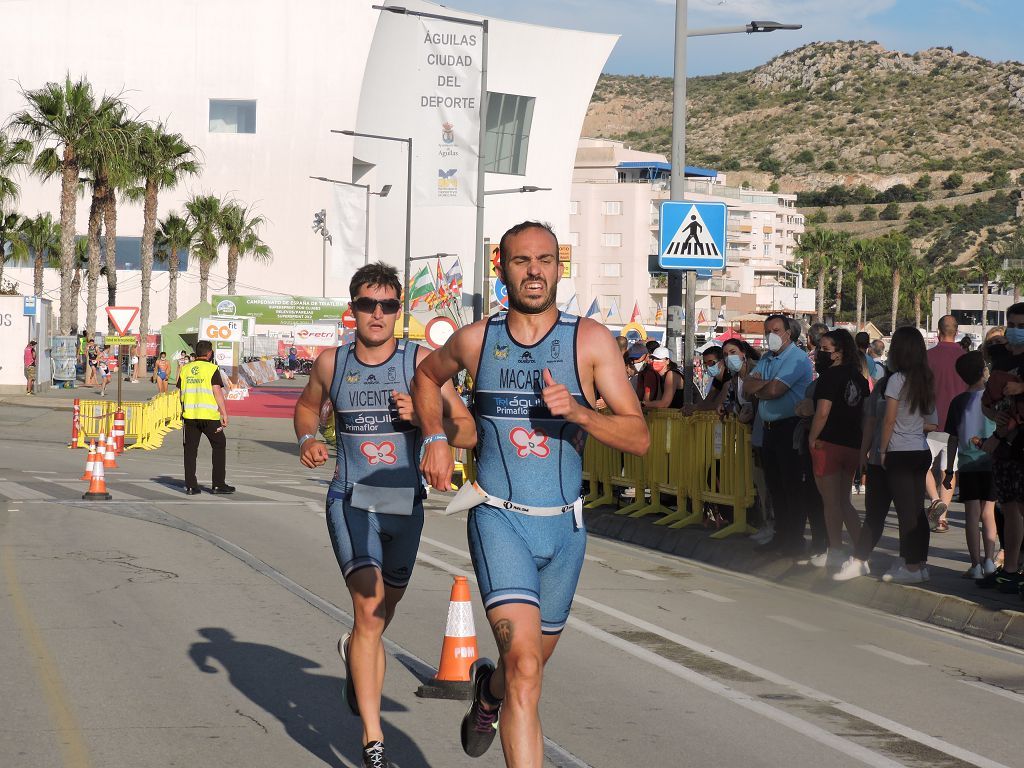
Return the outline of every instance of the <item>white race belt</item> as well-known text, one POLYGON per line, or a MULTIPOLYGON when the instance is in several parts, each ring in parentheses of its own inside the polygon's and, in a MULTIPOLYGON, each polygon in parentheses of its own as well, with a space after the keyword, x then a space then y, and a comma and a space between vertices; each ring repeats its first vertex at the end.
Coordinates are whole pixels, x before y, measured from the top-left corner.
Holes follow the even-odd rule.
POLYGON ((463 485, 446 507, 446 515, 469 510, 481 504, 486 504, 496 508, 509 510, 532 516, 554 516, 572 512, 578 522, 582 519, 583 502, 581 498, 577 498, 574 502, 557 506, 537 506, 525 505, 490 495, 475 482, 470 482, 463 485))

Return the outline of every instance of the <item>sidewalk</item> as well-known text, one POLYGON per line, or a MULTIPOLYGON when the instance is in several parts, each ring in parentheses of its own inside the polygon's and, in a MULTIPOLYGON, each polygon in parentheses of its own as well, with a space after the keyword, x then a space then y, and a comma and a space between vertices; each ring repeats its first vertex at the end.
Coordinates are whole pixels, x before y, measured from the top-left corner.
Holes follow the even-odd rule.
MULTIPOLYGON (((586 524, 590 533, 692 559, 725 569, 738 571, 787 586, 805 590, 1024 649, 1024 603, 1019 596, 981 589, 961 575, 970 565, 966 552, 963 506, 954 502, 949 513, 950 532, 931 535, 929 561, 930 581, 919 585, 904 585, 881 582, 880 577, 897 557, 898 544, 895 514, 889 516, 885 533, 870 561, 872 575, 845 582, 834 582, 823 568, 796 565, 793 560, 754 553, 752 542, 742 535, 721 540, 710 539, 710 530, 698 527, 673 530, 666 526, 656 526, 657 515, 636 519, 615 514, 615 508, 606 507, 586 512, 586 524)), ((856 507, 863 510, 863 496, 854 495, 853 500, 856 507)))

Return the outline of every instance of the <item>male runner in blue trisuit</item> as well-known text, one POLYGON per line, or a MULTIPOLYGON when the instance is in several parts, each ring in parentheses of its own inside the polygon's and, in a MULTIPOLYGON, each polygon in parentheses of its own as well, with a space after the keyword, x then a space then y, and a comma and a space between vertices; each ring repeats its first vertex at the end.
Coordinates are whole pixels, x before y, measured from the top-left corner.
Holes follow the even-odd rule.
MULTIPOLYGON (((472 509, 468 517, 469 544, 481 594, 501 656, 497 666, 483 659, 473 665, 474 701, 462 724, 462 747, 470 756, 481 756, 493 741, 500 708, 501 738, 506 764, 515 768, 540 768, 543 761, 543 739, 538 711, 543 669, 566 623, 583 561, 586 537, 581 516, 582 456, 587 434, 612 447, 639 455, 647 451, 650 437, 636 396, 622 372, 622 356, 609 330, 596 322, 560 312, 554 302, 560 273, 557 238, 547 225, 526 221, 506 232, 500 241, 498 275, 508 288, 509 311, 460 329, 417 370, 413 385, 414 406, 426 433, 439 431, 442 414, 442 385, 464 367, 474 381, 474 413, 477 420, 477 481, 487 499, 472 509), (599 391, 612 415, 595 412, 595 390, 599 391)), ((453 464, 446 444, 428 444, 421 467, 426 480, 437 489, 448 488, 453 464)))
POLYGON ((476 433, 472 418, 450 382, 443 387, 444 427, 422 437, 408 391, 415 368, 430 352, 415 344, 396 341, 394 333, 400 305, 401 283, 394 268, 381 262, 359 268, 350 282, 350 306, 356 321, 356 340, 350 345, 325 351, 317 358, 308 382, 295 408, 294 423, 302 464, 313 469, 328 461, 327 446, 315 438, 321 406, 329 397, 335 411, 338 454, 337 468, 327 495, 327 518, 332 544, 353 601, 353 632, 340 638, 338 649, 346 666, 346 697, 351 710, 363 718, 363 768, 386 768, 391 765, 385 757, 380 719, 380 703, 386 665, 382 637, 410 580, 422 528, 425 491, 418 468, 421 446, 433 441, 473 448, 476 433))

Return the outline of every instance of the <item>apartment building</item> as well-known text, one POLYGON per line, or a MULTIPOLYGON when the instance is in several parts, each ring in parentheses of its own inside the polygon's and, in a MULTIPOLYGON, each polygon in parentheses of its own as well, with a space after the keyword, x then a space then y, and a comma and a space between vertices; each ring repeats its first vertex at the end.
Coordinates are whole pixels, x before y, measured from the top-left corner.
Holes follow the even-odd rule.
MULTIPOLYGON (((578 146, 571 191, 569 243, 573 246, 572 271, 579 306, 584 313, 596 298, 609 324, 629 320, 635 305, 648 324, 663 320, 660 312, 667 304, 667 276, 657 271, 657 261, 660 202, 669 198, 671 166, 663 155, 634 150, 617 140, 582 138, 578 146)), ((814 290, 799 286, 793 265, 799 237, 804 229, 804 217, 795 208, 796 196, 727 186, 726 175, 711 169, 686 166, 686 199, 698 202, 726 202, 729 212, 727 231, 727 267, 724 272, 698 275, 697 308, 708 325, 724 310, 726 319, 750 312, 778 311, 808 313, 814 311, 814 290)))

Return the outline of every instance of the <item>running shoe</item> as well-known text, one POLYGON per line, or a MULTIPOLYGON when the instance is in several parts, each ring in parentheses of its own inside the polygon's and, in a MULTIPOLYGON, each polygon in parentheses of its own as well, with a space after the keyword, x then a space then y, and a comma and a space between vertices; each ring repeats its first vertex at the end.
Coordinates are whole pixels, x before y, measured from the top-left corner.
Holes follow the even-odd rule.
MULTIPOLYGON (((345 699, 353 715, 359 716, 359 711, 357 698, 348 655, 348 647, 351 637, 350 633, 346 633, 340 639, 338 643, 338 652, 344 664, 346 677, 345 688, 345 699)), ((366 765, 366 759, 364 750, 364 765, 366 765)))
POLYGON ((470 672, 474 694, 473 702, 468 713, 464 716, 461 726, 461 740, 464 751, 471 757, 480 757, 486 752, 492 743, 497 730, 500 707, 490 710, 484 708, 481 701, 483 686, 488 684, 496 665, 488 659, 482 658, 472 664, 470 672))
POLYGON ((882 580, 886 582, 897 583, 920 583, 926 580, 924 569, 922 568, 916 571, 912 571, 901 565, 894 570, 883 575, 882 580))
POLYGON ((1010 594, 1016 594, 1020 591, 1021 585, 1024 581, 1024 577, 1021 574, 1008 572, 1004 570, 1001 575, 996 578, 996 587, 1001 593, 1010 594))
POLYGON ((997 569, 995 562, 990 558, 986 558, 982 564, 983 576, 988 575, 994 573, 997 569))
MULTIPOLYGON (((931 504, 927 512, 927 517, 932 531, 937 531, 939 520, 948 512, 948 505, 936 498, 931 504)), ((948 524, 943 530, 948 530, 948 524)))
POLYGON ((982 589, 991 589, 997 586, 996 581, 1002 574, 1002 568, 998 567, 996 570, 990 573, 986 573, 982 578, 975 580, 975 584, 982 589))
POLYGON ((845 581, 870 574, 870 568, 867 561, 863 561, 851 556, 842 565, 837 573, 833 574, 832 579, 836 581, 845 581))
POLYGON ((362 764, 363 768, 395 768, 394 764, 386 758, 383 743, 379 741, 371 741, 363 748, 362 755, 362 764))

